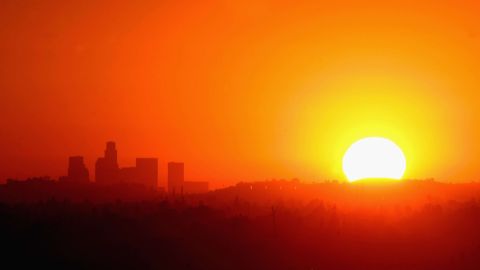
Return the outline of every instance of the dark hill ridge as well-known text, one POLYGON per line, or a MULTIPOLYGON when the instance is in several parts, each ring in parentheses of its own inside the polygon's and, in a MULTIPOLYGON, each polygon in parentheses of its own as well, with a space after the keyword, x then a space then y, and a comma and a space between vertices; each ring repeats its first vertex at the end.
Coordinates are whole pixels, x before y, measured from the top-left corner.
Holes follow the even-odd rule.
POLYGON ((370 180, 364 180, 351 183, 326 182, 322 183, 308 183, 297 180, 277 180, 257 182, 242 182, 230 187, 216 190, 201 194, 187 195, 177 194, 173 196, 168 194, 162 189, 155 189, 133 184, 102 185, 90 182, 80 183, 59 182, 46 178, 33 178, 25 181, 9 181, 5 184, 0 186, 0 202, 8 203, 45 201, 51 199, 78 202, 89 201, 93 202, 138 201, 161 200, 165 199, 207 203, 211 205, 221 205, 240 200, 267 206, 280 201, 294 201, 300 203, 308 202, 312 200, 320 200, 335 204, 339 207, 365 207, 405 205, 411 206, 421 204, 435 202, 447 202, 451 200, 464 201, 480 198, 480 183, 443 183, 430 180, 407 180, 399 181, 374 179, 370 180))
POLYGON ((413 206, 426 203, 447 202, 451 200, 464 201, 480 198, 480 183, 462 183, 457 184, 436 182, 432 180, 378 181, 367 180, 351 183, 328 182, 322 183, 306 183, 298 181, 271 181, 247 183, 240 183, 231 187, 196 196, 212 203, 224 203, 241 199, 249 202, 268 205, 278 201, 286 201, 291 200, 301 202, 307 202, 313 200, 321 200, 335 204, 340 207, 349 207, 368 206, 375 207, 381 205, 386 206, 407 205, 413 206))

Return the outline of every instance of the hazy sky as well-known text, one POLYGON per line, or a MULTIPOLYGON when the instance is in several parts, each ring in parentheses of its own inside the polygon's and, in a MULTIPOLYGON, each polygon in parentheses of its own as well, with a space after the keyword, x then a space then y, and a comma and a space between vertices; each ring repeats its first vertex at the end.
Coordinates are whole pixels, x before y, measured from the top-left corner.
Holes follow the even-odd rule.
POLYGON ((95 159, 103 153, 105 140, 117 141, 121 165, 133 165, 136 156, 156 156, 161 160, 161 184, 165 183, 165 162, 173 160, 186 162, 186 177, 193 180, 213 180, 213 186, 244 180, 262 180, 266 178, 342 179, 341 157, 350 144, 364 136, 385 136, 395 141, 404 151, 407 158, 407 177, 433 177, 448 181, 480 180, 480 5, 474 1, 221 1, 67 1, 2 0, 0 8, 0 178, 65 174, 68 155, 84 155, 92 176, 95 159))

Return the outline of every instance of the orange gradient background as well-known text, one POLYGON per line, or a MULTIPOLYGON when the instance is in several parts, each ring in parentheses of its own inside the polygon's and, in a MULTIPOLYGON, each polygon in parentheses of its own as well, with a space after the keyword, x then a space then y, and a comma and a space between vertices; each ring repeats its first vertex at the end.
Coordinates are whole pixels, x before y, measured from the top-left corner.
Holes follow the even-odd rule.
POLYGON ((367 136, 387 137, 399 144, 407 158, 406 178, 434 177, 444 181, 460 182, 479 179, 480 155, 480 5, 474 1, 162 1, 28 1, 5 0, 0 2, 0 179, 38 175, 58 176, 66 173, 67 155, 84 155, 92 176, 94 160, 102 154, 105 141, 116 140, 121 166, 133 164, 135 156, 155 156, 161 160, 161 186, 165 183, 165 162, 173 160, 186 162, 186 178, 193 180, 211 180, 213 188, 245 180, 297 177, 304 180, 345 179, 341 170, 341 157, 352 142, 367 136))

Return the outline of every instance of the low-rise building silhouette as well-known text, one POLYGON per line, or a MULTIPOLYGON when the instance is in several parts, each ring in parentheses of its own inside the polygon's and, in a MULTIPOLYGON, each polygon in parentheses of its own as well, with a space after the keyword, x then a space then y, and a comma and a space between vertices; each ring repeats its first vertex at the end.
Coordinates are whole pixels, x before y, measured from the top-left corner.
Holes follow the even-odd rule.
POLYGON ((137 181, 137 168, 135 167, 124 167, 119 169, 119 181, 122 183, 132 183, 137 181))

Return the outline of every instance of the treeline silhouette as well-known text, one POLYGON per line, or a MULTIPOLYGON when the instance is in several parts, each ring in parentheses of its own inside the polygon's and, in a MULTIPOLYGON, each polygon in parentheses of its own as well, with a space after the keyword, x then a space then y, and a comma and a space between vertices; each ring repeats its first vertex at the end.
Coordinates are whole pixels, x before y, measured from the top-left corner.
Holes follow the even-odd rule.
POLYGON ((477 184, 459 185, 441 184, 432 181, 382 185, 306 184, 296 181, 269 181, 258 183, 241 183, 233 187, 203 194, 173 197, 163 193, 137 200, 72 200, 53 196, 48 199, 9 202, 5 200, 0 205, 0 238, 5 251, 2 256, 3 264, 22 268, 32 264, 38 267, 55 267, 69 269, 313 269, 477 269, 480 264, 480 204, 477 184), (356 206, 362 200, 367 202, 356 206))

